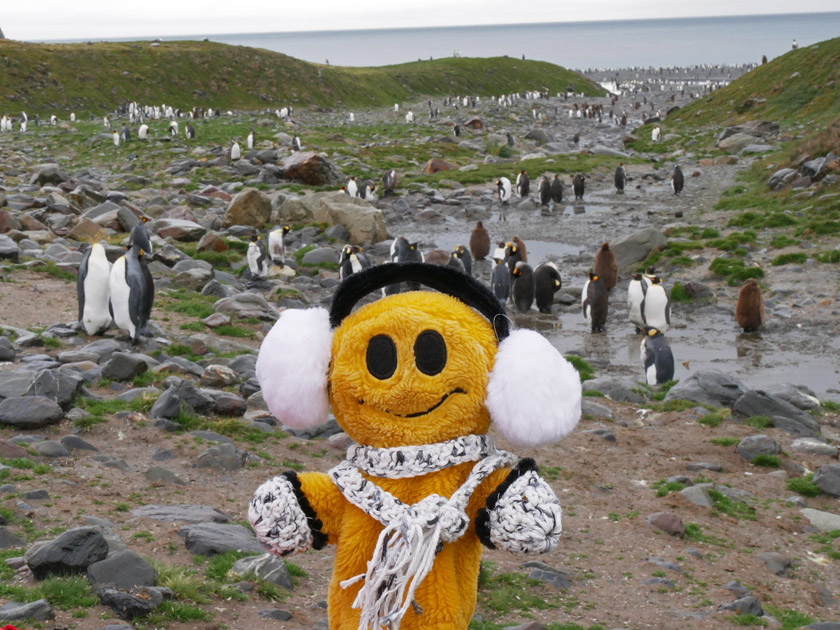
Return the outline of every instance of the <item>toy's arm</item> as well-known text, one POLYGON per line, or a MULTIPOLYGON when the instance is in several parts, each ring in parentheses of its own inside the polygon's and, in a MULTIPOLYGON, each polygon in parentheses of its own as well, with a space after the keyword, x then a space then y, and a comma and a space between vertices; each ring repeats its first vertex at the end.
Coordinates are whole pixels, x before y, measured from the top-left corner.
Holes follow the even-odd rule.
POLYGON ((535 461, 528 458, 521 460, 487 499, 485 506, 476 514, 476 532, 481 542, 490 549, 498 548, 519 553, 543 553, 555 548, 561 533, 561 508, 557 497, 551 487, 538 475, 535 461))
POLYGON ((294 471, 289 471, 262 484, 256 491, 249 505, 248 517, 260 543, 276 555, 285 556, 304 551, 310 548, 320 549, 334 537, 337 522, 340 517, 340 493, 328 476, 322 473, 305 473, 299 476, 294 471))

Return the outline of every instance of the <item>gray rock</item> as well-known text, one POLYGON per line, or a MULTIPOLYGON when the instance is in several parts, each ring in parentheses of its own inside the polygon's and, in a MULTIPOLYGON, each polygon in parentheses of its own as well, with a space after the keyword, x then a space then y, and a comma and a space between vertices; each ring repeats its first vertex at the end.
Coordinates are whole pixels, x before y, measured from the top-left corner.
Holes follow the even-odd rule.
POLYGON ((746 389, 741 382, 717 370, 710 369, 697 371, 671 388, 666 396, 664 401, 684 399, 716 407, 731 406, 745 393, 746 389))
POLYGON ((112 339, 100 339, 83 346, 80 350, 84 352, 96 354, 99 358, 98 362, 101 363, 110 359, 113 354, 123 349, 123 345, 112 339))
POLYGON ((177 241, 183 241, 188 242, 197 241, 208 231, 204 227, 192 221, 181 219, 158 219, 154 224, 154 232, 162 238, 166 238, 170 237, 177 241))
POLYGON ((4 372, 3 377, 0 381, 0 398, 9 398, 23 396, 28 389, 33 379, 33 373, 29 370, 20 370, 16 372, 4 372))
POLYGON ((238 384, 239 379, 235 371, 227 366, 217 365, 207 365, 200 378, 200 385, 204 387, 222 388, 226 386, 238 384))
POLYGON ((12 344, 8 338, 4 336, 0 336, 0 362, 10 362, 14 361, 16 354, 15 350, 12 344))
POLYGON ((814 455, 823 455, 831 457, 838 457, 838 447, 826 443, 816 438, 796 438, 791 444, 791 450, 798 452, 802 452, 814 455))
POLYGON ((802 626, 803 630, 840 630, 840 622, 816 622, 803 627, 802 626))
POLYGON ((744 133, 736 133, 718 142, 718 148, 729 153, 738 153, 750 144, 757 144, 757 138, 752 135, 744 133))
POLYGON ((680 538, 684 537, 685 531, 684 524, 681 518, 677 515, 671 512, 656 512, 647 517, 647 522, 666 533, 680 538))
POLYGON ((820 402, 815 392, 803 385, 796 385, 788 383, 771 385, 763 390, 770 395, 785 401, 799 409, 806 411, 819 408, 820 402))
POLYGON ((154 418, 158 418, 171 419, 176 417, 180 410, 181 401, 176 387, 170 387, 161 394, 155 402, 149 412, 149 417, 154 418))
POLYGON ((777 441, 770 437, 765 435, 752 435, 742 438, 735 451, 744 459, 751 462, 757 455, 765 454, 766 455, 775 455, 781 452, 781 447, 777 441))
POLYGON ((69 176, 61 170, 57 164, 52 163, 49 163, 36 166, 36 170, 30 178, 29 183, 31 185, 43 186, 50 185, 57 185, 65 182, 69 180, 69 176))
POLYGON ((172 283, 176 286, 194 291, 199 291, 209 282, 213 279, 213 271, 201 268, 195 268, 180 272, 172 279, 172 283))
POLYGON ((80 374, 71 371, 54 369, 48 369, 38 372, 23 395, 28 396, 42 396, 53 400, 64 409, 68 408, 81 391, 84 384, 84 379, 80 374))
POLYGON ((770 417, 775 427, 797 436, 813 437, 819 434, 819 425, 813 417, 781 399, 772 396, 763 391, 757 390, 749 390, 738 399, 732 407, 733 413, 737 416, 745 418, 752 416, 759 415, 770 417))
POLYGON ((0 525, 0 549, 14 549, 19 548, 25 545, 25 541, 17 535, 8 527, 0 525))
POLYGON ((619 402, 625 402, 637 404, 642 404, 645 400, 641 395, 630 389, 639 386, 631 380, 605 376, 586 381, 585 388, 588 390, 592 390, 600 392, 612 400, 619 402))
POLYGON ((182 505, 167 505, 153 504, 139 507, 132 510, 132 515, 136 517, 168 522, 183 521, 189 523, 204 523, 208 522, 225 523, 230 522, 230 517, 226 514, 208 506, 186 504, 182 505))
POLYGON ((88 566, 105 558, 108 552, 108 545, 102 533, 93 527, 82 527, 67 530, 54 539, 30 548, 24 555, 26 563, 36 579, 43 579, 54 574, 60 575, 84 572, 88 566))
POLYGON ((267 553, 262 555, 243 558, 235 562, 230 571, 233 575, 237 575, 245 577, 252 575, 284 588, 291 590, 293 587, 291 577, 282 558, 267 553))
POLYGON ((60 422, 64 415, 60 406, 54 401, 48 398, 40 396, 26 396, 24 397, 11 397, 0 401, 0 425, 14 426, 23 429, 36 429, 60 422))
POLYGON ((218 300, 214 306, 214 311, 241 317, 253 317, 267 321, 272 322, 276 321, 279 316, 279 311, 274 307, 268 303, 262 295, 255 293, 244 293, 218 300))
POLYGON ((116 553, 98 562, 93 563, 87 567, 87 576, 92 585, 98 589, 105 586, 109 586, 121 589, 128 589, 139 586, 154 586, 157 578, 157 570, 137 553, 131 550, 125 550, 116 553))
POLYGON ((553 585, 562 590, 567 590, 572 587, 572 583, 568 576, 561 572, 560 571, 540 568, 532 568, 528 575, 528 578, 553 585))
POLYGON ((228 417, 240 417, 247 411, 247 403, 243 398, 231 393, 223 392, 215 396, 214 410, 219 416, 228 417))
POLYGON ((733 602, 719 606, 718 611, 732 611, 736 612, 740 615, 753 615, 759 617, 763 615, 764 611, 760 603, 754 596, 748 595, 733 602))
POLYGON ((214 555, 223 553, 227 551, 239 551, 263 553, 264 549, 257 540, 251 529, 240 525, 211 523, 200 523, 184 526, 177 531, 185 540, 186 547, 192 554, 214 555))
POLYGON ((53 608, 46 599, 40 599, 33 602, 27 603, 22 603, 11 601, 0 607, 0 619, 4 622, 22 621, 26 620, 41 621, 46 621, 54 617, 53 608))
POLYGON ((582 401, 581 410, 583 414, 598 418, 602 418, 612 420, 613 416, 612 411, 606 406, 595 402, 590 398, 585 397, 582 401))
POLYGON ((709 508, 713 506, 713 502, 708 494, 707 489, 704 485, 699 485, 695 486, 690 486, 680 491, 680 494, 687 500, 693 504, 703 507, 707 507, 709 508))
POLYGON ((96 447, 77 435, 68 435, 62 437, 60 440, 61 444, 68 450, 82 450, 98 452, 97 446, 96 447))
POLYGON ((635 263, 643 261, 655 250, 664 248, 667 244, 667 238, 663 233, 653 228, 647 228, 629 235, 610 245, 614 252, 620 273, 627 271, 635 263))
POLYGON ((777 552, 765 552, 758 555, 758 557, 775 575, 783 576, 793 565, 792 561, 781 554, 777 552))
POLYGON ((220 470, 232 471, 241 469, 245 465, 248 453, 238 448, 233 444, 222 444, 207 449, 198 456, 196 463, 197 467, 202 467, 220 470))
POLYGON ((8 260, 13 263, 18 263, 21 250, 17 243, 8 236, 4 234, 0 234, 0 260, 8 260))
POLYGON ((813 483, 819 487, 824 492, 834 497, 840 498, 840 463, 833 463, 818 468, 814 473, 812 479, 813 483))
POLYGON ((801 165, 799 171, 805 176, 811 177, 812 179, 817 177, 822 170, 826 162, 826 158, 824 156, 808 161, 801 165))
POLYGON ((324 231, 324 235, 328 238, 334 239, 338 241, 342 242, 346 241, 349 237, 349 233, 343 225, 338 224, 329 227, 324 231))
POLYGON ((141 355, 134 353, 121 353, 113 353, 111 357, 105 364, 102 369, 102 377, 116 381, 123 381, 130 380, 142 373, 148 370, 148 364, 145 359, 141 355))
POLYGON ((56 441, 43 441, 34 445, 34 449, 41 455, 45 457, 65 457, 69 456, 69 451, 64 445, 56 441))
POLYGON ((330 247, 319 247, 309 251, 302 257, 301 262, 303 264, 309 264, 316 265, 326 263, 337 263, 339 259, 339 252, 330 247))
POLYGON ((673 571, 680 574, 684 573, 683 569, 677 564, 659 557, 647 557, 646 561, 667 570, 673 571))
POLYGON ((158 482, 169 483, 179 485, 186 485, 186 483, 174 473, 159 466, 152 466, 145 474, 146 479, 152 482, 158 482))
POLYGON ((539 144, 545 144, 556 141, 555 137, 547 131, 541 128, 536 128, 530 130, 524 137, 527 139, 536 141, 539 144))
POLYGON ((98 595, 102 604, 114 610, 118 617, 128 620, 147 615, 156 609, 165 599, 171 597, 171 590, 158 587, 141 587, 128 592, 106 587, 99 591, 98 595))
POLYGON ((829 532, 835 530, 840 530, 840 514, 833 513, 809 508, 802 508, 800 511, 811 524, 821 532, 829 532))
POLYGON ((209 430, 195 430, 188 433, 192 437, 216 443, 233 444, 233 440, 228 437, 209 430))
POLYGON ((790 168, 785 168, 778 170, 769 178, 768 183, 771 190, 776 191, 783 188, 797 176, 797 170, 790 168))
POLYGON ((349 233, 348 241, 353 244, 360 245, 372 244, 387 238, 387 233, 382 211, 362 199, 352 198, 342 192, 320 192, 306 195, 299 198, 287 198, 272 214, 272 221, 276 223, 305 222, 303 223, 322 222, 331 225, 343 225, 349 233))

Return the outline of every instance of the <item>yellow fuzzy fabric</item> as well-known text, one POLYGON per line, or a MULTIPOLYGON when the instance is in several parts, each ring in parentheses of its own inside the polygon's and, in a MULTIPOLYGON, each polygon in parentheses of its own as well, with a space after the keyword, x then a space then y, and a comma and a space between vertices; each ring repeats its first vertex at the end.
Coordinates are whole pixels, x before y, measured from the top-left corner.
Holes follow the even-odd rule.
MULTIPOLYGON (((482 315, 450 296, 428 292, 409 292, 385 298, 366 306, 347 317, 334 334, 329 382, 331 403, 339 425, 358 443, 375 447, 391 447, 437 443, 465 435, 486 433, 491 421, 484 404, 489 374, 498 345, 492 327, 482 315), (442 372, 430 376, 419 371, 414 360, 414 344, 419 334, 427 330, 437 331, 446 342, 447 360, 442 372), (388 334, 397 347, 397 369, 391 377, 380 381, 368 372, 365 355, 371 337, 388 334), (423 412, 439 404, 431 412, 415 417, 399 417, 423 412)), ((444 545, 431 570, 414 595, 423 613, 409 609, 399 626, 404 630, 466 630, 475 608, 481 545, 475 533, 474 518, 489 496, 510 472, 504 468, 488 476, 474 493, 466 510, 472 524, 457 542, 444 545)), ((301 488, 322 524, 329 542, 337 545, 333 574, 329 589, 329 625, 331 630, 357 630, 361 613, 351 607, 362 581, 345 590, 338 583, 365 572, 382 527, 380 523, 347 502, 329 478, 323 473, 301 473, 301 488)), ((433 492, 448 498, 465 482, 474 464, 464 463, 418 477, 399 479, 374 478, 375 483, 407 504, 415 504, 433 492)))

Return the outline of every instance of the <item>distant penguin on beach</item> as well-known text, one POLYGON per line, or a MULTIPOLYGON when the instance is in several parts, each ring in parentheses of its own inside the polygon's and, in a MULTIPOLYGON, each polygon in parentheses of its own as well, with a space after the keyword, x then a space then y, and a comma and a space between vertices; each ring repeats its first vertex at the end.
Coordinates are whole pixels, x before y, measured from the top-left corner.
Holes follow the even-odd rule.
POLYGON ((241 151, 240 146, 237 141, 233 141, 230 151, 230 157, 231 161, 238 161, 241 157, 241 151))
POLYGON ((472 276, 472 256, 466 246, 457 244, 452 253, 462 264, 466 275, 472 276))
POLYGON ((581 174, 576 174, 573 179, 573 189, 575 197, 575 200, 583 200, 585 189, 585 176, 581 174))
POLYGON ((178 122, 173 120, 169 122, 168 128, 168 132, 171 137, 177 137, 179 131, 179 127, 178 122))
POLYGON ((511 274, 504 262, 502 258, 494 257, 494 265, 491 276, 491 287, 494 294, 501 304, 505 304, 510 294, 511 274))
POLYGON ((393 192, 397 182, 397 174, 395 170, 391 169, 384 172, 382 178, 383 184, 382 188, 384 197, 390 196, 393 192))
POLYGON ((645 372, 646 383, 651 386, 666 383, 674 378, 674 360, 672 352, 662 332, 654 327, 647 327, 645 337, 641 340, 640 355, 645 372))
POLYGON ((746 332, 752 332, 757 330, 764 325, 765 317, 765 312, 763 299, 760 286, 754 278, 749 278, 742 286, 739 293, 735 309, 735 318, 738 325, 746 332))
POLYGON ((589 278, 585 284, 581 295, 583 315, 586 320, 590 323, 591 332, 604 332, 608 313, 608 293, 603 283, 598 275, 589 271, 589 278))
POLYGON ((626 181, 626 173, 622 163, 620 163, 616 169, 614 177, 614 182, 617 194, 624 194, 625 185, 626 181))
POLYGON ((506 204, 511 200, 512 196, 512 189, 510 180, 506 177, 501 177, 497 182, 497 192, 501 203, 506 204))
POLYGON ((559 270, 553 262, 543 262, 534 269, 535 298, 538 310, 542 313, 550 313, 554 298, 555 293, 562 287, 562 282, 559 270))
POLYGON ((652 279, 652 283, 647 287, 641 307, 642 315, 644 319, 645 325, 656 328, 664 333, 670 328, 670 299, 662 283, 662 277, 656 276, 652 279))
POLYGON ((120 133, 121 141, 123 143, 128 143, 130 140, 130 131, 127 125, 124 125, 120 133))
POLYGON ((144 140, 148 137, 149 129, 148 125, 144 124, 143 124, 139 127, 138 132, 138 138, 142 140, 144 140))
POLYGON ((196 137, 196 133, 194 128, 191 122, 188 122, 185 129, 185 134, 188 140, 189 139, 193 139, 196 137))
POLYGON ((261 280, 266 278, 268 273, 268 258, 266 254, 263 242, 258 234, 252 234, 250 240, 246 254, 248 265, 252 280, 261 280))
POLYGON ((645 279, 641 273, 634 273, 628 286, 627 295, 628 317, 635 327, 637 333, 644 331, 645 324, 641 309, 647 288, 649 284, 645 279))
POLYGON ((682 171, 679 165, 675 164, 673 173, 671 179, 671 186, 673 191, 675 195, 680 195, 683 189, 684 185, 684 176, 682 171))
POLYGON ((127 331, 133 343, 137 342, 140 335, 145 333, 152 309, 154 297, 154 282, 145 260, 145 253, 139 244, 134 243, 129 250, 114 263, 109 276, 110 304, 116 326, 122 330, 127 331))
POLYGON ((511 242, 517 246, 519 250, 520 257, 523 262, 528 262, 527 248, 523 240, 517 235, 512 237, 511 242))
POLYGON ((564 192, 565 187, 559 175, 555 175, 551 183, 551 197, 555 204, 563 204, 564 192))
POLYGON ((525 170, 521 170, 519 174, 517 175, 516 184, 517 195, 521 198, 527 198, 529 194, 530 190, 530 179, 525 170))
POLYGON ((471 254, 474 260, 483 260, 489 255, 490 251, 491 242, 488 230, 484 227, 482 222, 478 221, 471 234, 469 244, 471 254))
POLYGON ((110 291, 109 286, 111 265, 106 256, 104 248, 100 243, 93 243, 85 252, 80 264, 77 279, 78 314, 79 326, 88 335, 94 335, 108 328, 112 319, 109 307, 110 301, 110 291))
POLYGON ((270 231, 268 235, 268 254, 273 264, 282 267, 285 265, 285 256, 286 252, 284 238, 290 231, 290 225, 283 225, 282 227, 278 227, 270 231))
POLYGON ((359 197, 359 189, 356 180, 356 176, 352 176, 348 181, 346 185, 346 193, 352 198, 359 197))
POLYGON ((113 144, 118 147, 120 144, 121 139, 120 136, 119 132, 115 129, 114 129, 112 134, 113 144))
POLYGON ((541 176, 538 189, 539 199, 540 205, 546 206, 550 203, 551 199, 551 184, 549 180, 546 176, 541 176))
POLYGON ((251 129, 246 139, 246 148, 250 150, 254 148, 255 138, 254 131, 255 130, 251 129))

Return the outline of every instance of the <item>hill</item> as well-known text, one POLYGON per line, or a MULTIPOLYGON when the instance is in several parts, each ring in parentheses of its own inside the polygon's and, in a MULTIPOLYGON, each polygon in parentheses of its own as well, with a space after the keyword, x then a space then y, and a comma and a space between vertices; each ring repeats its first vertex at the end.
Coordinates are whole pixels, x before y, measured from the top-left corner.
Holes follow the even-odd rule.
POLYGON ((144 103, 167 103, 183 108, 209 106, 230 109, 258 109, 281 104, 356 107, 380 106, 420 97, 465 94, 491 95, 534 89, 547 89, 553 93, 571 88, 591 96, 605 94, 598 85, 568 70, 550 63, 501 57, 489 58, 449 58, 373 68, 353 68, 314 64, 266 50, 203 41, 66 44, 33 44, 4 40, 0 42, 0 110, 11 112, 25 108, 32 111, 71 109, 99 114, 112 110, 117 103, 133 100, 144 103))

